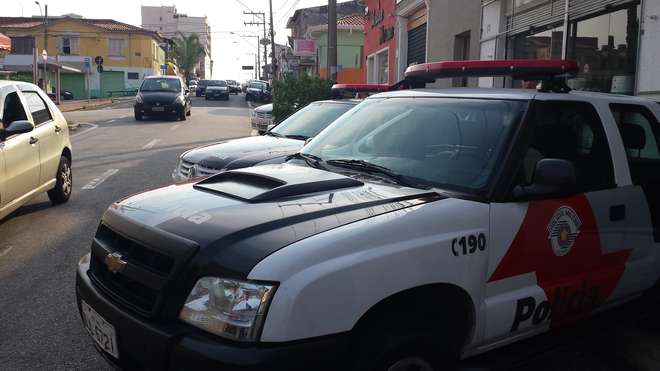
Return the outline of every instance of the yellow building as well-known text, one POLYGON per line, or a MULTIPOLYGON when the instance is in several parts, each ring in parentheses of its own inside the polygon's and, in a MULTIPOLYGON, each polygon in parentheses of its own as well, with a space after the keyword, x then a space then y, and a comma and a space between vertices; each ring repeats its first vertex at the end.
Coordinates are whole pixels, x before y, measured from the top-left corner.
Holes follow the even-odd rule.
MULTIPOLYGON (((117 92, 137 89, 145 76, 162 74, 161 66, 165 65, 165 53, 161 46, 164 40, 158 33, 138 27, 108 19, 88 19, 75 16, 49 17, 47 28, 47 51, 50 64, 56 55, 57 62, 83 71, 83 73, 62 73, 62 90, 72 91, 75 99, 87 98, 88 93, 93 97, 106 97, 117 92), (94 60, 101 56, 103 69, 100 73, 94 60)), ((4 58, 5 69, 9 66, 25 64, 32 65, 32 55, 34 46, 38 51, 40 59, 45 45, 45 36, 43 18, 0 17, 0 31, 11 38, 11 53, 4 58)))

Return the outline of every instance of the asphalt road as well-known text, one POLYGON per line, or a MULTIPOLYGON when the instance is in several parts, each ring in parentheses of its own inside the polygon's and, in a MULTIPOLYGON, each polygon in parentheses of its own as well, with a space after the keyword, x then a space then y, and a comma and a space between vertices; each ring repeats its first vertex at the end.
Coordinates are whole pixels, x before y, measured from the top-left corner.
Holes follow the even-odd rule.
MULTIPOLYGON (((88 251, 100 217, 109 204, 115 200, 144 190, 169 184, 171 172, 180 153, 187 149, 222 139, 250 135, 249 111, 242 96, 232 96, 229 102, 194 99, 192 116, 186 121, 150 120, 135 123, 129 102, 108 109, 67 113, 67 117, 82 124, 80 129, 72 134, 74 157, 73 163, 75 190, 69 203, 56 207, 51 206, 46 196, 41 196, 0 222, 0 370, 110 370, 104 361, 98 356, 81 324, 75 304, 75 269, 78 259, 88 251)), ((460 366, 464 370, 547 371, 579 370, 630 371, 660 371, 660 301, 655 293, 623 307, 558 331, 518 343, 462 362, 460 366)))

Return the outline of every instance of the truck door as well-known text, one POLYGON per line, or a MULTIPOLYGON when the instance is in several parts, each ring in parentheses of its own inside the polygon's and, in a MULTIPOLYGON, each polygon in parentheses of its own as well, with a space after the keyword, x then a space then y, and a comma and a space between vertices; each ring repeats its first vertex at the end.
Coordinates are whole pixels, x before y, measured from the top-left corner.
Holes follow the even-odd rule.
POLYGON ((625 245, 635 250, 628 263, 627 274, 622 284, 622 290, 629 291, 639 291, 647 288, 658 281, 660 273, 660 162, 660 125, 655 115, 645 105, 635 104, 610 104, 610 108, 623 142, 632 183, 628 188, 626 215, 627 223, 625 237, 625 245))
POLYGON ((500 337, 535 333, 587 314, 609 300, 623 274, 630 252, 623 243, 625 221, 620 212, 625 206, 625 193, 616 186, 614 169, 607 136, 597 110, 590 102, 564 101, 533 101, 523 132, 523 139, 518 143, 520 156, 511 162, 513 179, 510 189, 532 183, 536 165, 541 159, 552 158, 571 161, 575 165, 578 190, 572 196, 493 203, 491 209, 491 243, 486 300, 487 318, 485 338, 492 341, 500 337))

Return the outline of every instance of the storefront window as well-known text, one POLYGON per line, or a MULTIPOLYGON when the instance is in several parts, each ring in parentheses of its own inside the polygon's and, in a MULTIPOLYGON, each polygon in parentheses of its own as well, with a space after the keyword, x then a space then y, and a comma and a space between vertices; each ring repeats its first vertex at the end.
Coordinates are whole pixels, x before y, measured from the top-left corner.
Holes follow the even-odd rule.
POLYGON ((577 60, 580 67, 580 72, 577 78, 570 80, 569 85, 574 89, 625 94, 634 94, 638 32, 639 28, 639 6, 633 6, 595 17, 572 23, 571 31, 568 44, 568 57, 577 60))
POLYGON ((525 36, 516 36, 513 40, 513 59, 562 59, 563 32, 564 26, 525 36))

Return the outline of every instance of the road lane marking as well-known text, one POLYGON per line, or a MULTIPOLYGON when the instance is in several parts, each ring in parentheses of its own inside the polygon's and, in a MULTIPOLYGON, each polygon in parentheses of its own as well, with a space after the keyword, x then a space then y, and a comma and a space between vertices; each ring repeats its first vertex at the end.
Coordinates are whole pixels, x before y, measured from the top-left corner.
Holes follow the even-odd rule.
POLYGON ((110 177, 115 174, 120 170, 118 169, 109 169, 101 175, 82 187, 83 190, 89 190, 97 188, 97 187, 110 177))
POLYGON ((92 126, 88 129, 75 134, 69 135, 70 138, 73 138, 79 136, 83 134, 86 134, 93 130, 98 128, 98 125, 90 123, 80 123, 80 126, 84 126, 82 125, 88 126, 92 126))
POLYGON ((116 121, 116 119, 110 119, 112 120, 108 120, 107 123, 112 123, 116 121))
POLYGON ((150 149, 155 146, 155 145, 161 141, 161 139, 154 139, 142 147, 142 149, 150 149))
POLYGON ((13 248, 13 246, 11 246, 2 252, 0 252, 0 257, 2 257, 9 253, 13 248))
POLYGON ((177 124, 173 126, 169 129, 172 131, 176 130, 177 129, 181 126, 181 124, 177 124))

